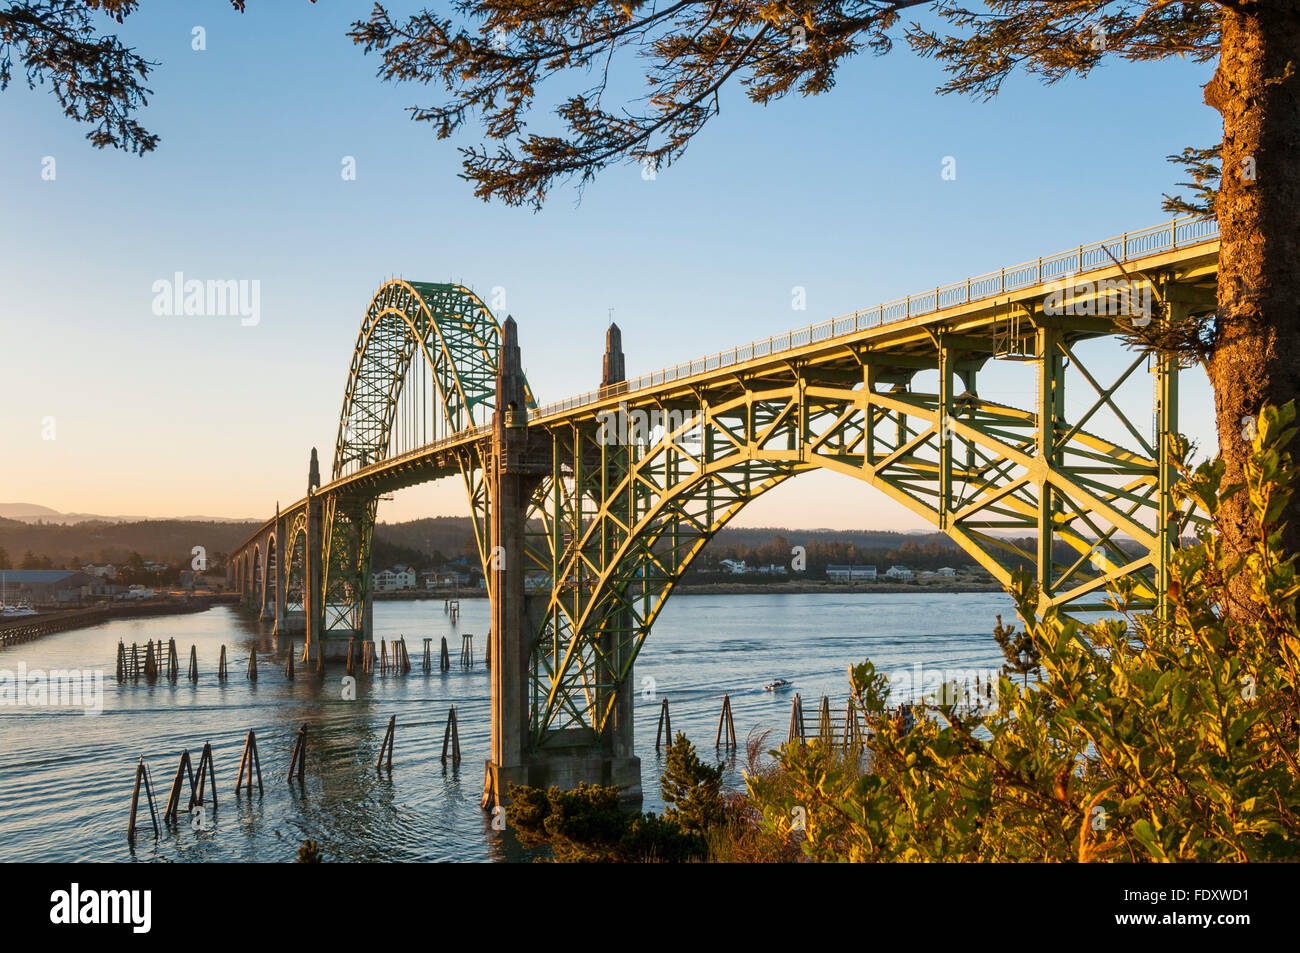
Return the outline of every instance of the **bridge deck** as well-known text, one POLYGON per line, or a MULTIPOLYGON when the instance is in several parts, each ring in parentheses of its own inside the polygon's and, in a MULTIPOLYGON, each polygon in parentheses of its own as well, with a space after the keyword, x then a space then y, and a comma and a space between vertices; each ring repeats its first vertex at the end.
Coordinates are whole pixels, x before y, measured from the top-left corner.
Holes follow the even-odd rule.
MULTIPOLYGON (((1030 308, 1069 280, 1099 282, 1141 277, 1144 272, 1175 272, 1179 280, 1213 295, 1219 247, 1216 219, 1176 220, 943 286, 642 375, 611 392, 590 391, 530 410, 529 425, 549 426, 573 416, 589 417, 628 401, 674 404, 688 399, 697 387, 731 377, 761 375, 765 367, 785 366, 792 362, 851 366, 862 349, 881 352, 882 363, 908 369, 932 366, 937 333, 941 328, 948 342, 958 341, 975 359, 993 357, 1011 332, 1015 308, 1030 308)), ((382 460, 320 487, 320 494, 362 489, 371 494, 459 473, 456 451, 487 437, 491 428, 485 425, 463 430, 400 455, 382 460)), ((1059 319, 1075 338, 1115 334, 1115 321, 1108 317, 1071 316, 1059 319)), ((238 552, 270 528, 270 519, 236 548, 238 552)), ((281 512, 288 517, 307 504, 302 497, 281 512)))

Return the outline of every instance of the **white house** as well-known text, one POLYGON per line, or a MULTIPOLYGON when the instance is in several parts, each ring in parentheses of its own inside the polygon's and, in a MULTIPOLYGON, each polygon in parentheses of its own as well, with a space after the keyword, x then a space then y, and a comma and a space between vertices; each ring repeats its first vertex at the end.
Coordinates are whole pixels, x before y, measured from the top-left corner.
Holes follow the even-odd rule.
POLYGON ((732 574, 743 574, 749 571, 746 566, 745 561, 741 560, 724 559, 719 562, 723 570, 732 574))
POLYGON ((412 568, 397 568, 393 569, 386 569, 372 575, 372 590, 377 591, 386 591, 412 589, 416 587, 416 571, 412 568))
POLYGON ((941 577, 946 577, 950 578, 956 576, 956 570, 950 567, 942 567, 937 570, 937 574, 941 577))
POLYGON ((909 569, 904 566, 892 566, 885 574, 886 578, 896 581, 911 581, 914 577, 914 573, 909 569))

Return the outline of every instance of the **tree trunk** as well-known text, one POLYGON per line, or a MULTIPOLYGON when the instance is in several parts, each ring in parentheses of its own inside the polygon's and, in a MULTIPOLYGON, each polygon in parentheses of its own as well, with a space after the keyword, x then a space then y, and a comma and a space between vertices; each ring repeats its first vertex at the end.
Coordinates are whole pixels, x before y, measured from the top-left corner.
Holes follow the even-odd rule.
MULTIPOLYGON (((1281 404, 1300 396, 1300 148, 1300 14, 1300 3, 1290 0, 1242 3, 1243 12, 1223 12, 1219 66, 1204 92, 1205 101, 1223 115, 1222 179, 1216 202, 1221 237, 1215 345, 1208 364, 1214 392, 1220 452, 1226 464, 1226 482, 1239 482, 1250 451, 1250 423, 1264 404, 1281 404)), ((1248 550, 1259 536, 1243 493, 1225 507, 1222 529, 1225 544, 1240 552, 1248 550)), ((1300 497, 1297 493, 1285 517, 1289 523, 1283 542, 1290 553, 1300 552, 1300 497)), ((1249 581, 1240 573, 1230 587, 1233 616, 1250 615, 1249 581)))

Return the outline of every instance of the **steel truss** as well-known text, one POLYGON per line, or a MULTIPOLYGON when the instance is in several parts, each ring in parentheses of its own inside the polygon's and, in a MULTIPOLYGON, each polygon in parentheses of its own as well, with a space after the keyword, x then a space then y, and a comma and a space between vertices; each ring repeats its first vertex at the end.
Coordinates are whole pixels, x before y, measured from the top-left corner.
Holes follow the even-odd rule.
POLYGON ((533 742, 540 747, 605 729, 619 694, 628 690, 633 663, 668 597, 703 547, 745 504, 799 473, 822 468, 867 482, 939 528, 1004 585, 1020 567, 1032 571, 1040 589, 1040 609, 1100 610, 1102 591, 1123 577, 1130 581, 1135 605, 1158 606, 1167 557, 1194 514, 1176 511, 1171 493, 1176 445, 1177 368, 1171 358, 1151 358, 1159 427, 1154 441, 1120 409, 1115 393, 1149 361, 1130 352, 1112 381, 1079 358, 1078 342, 1103 333, 1097 320, 1058 320, 1029 315, 1027 340, 1014 358, 1031 361, 1037 377, 1037 403, 1027 410, 980 398, 974 386, 979 369, 994 356, 990 341, 938 330, 923 350, 870 343, 850 345, 831 353, 757 365, 700 383, 636 395, 533 426, 548 431, 553 466, 532 495, 526 561, 529 570, 554 582, 538 601, 531 690, 533 742), (695 415, 650 440, 609 443, 608 415, 638 411, 695 415), (1065 419, 1066 370, 1096 397, 1076 420, 1065 419), (1105 411, 1131 439, 1126 447, 1087 428, 1105 411), (938 371, 939 389, 922 393, 912 383, 924 370, 938 371))
MULTIPOLYGON (((382 286, 370 303, 354 349, 339 424, 331 479, 361 473, 384 460, 489 423, 495 407, 495 380, 501 331, 489 308, 470 290, 458 285, 391 280, 382 286)), ((322 566, 323 634, 362 631, 366 609, 377 492, 372 484, 359 482, 350 490, 329 493, 324 502, 324 533, 322 566)), ((470 497, 481 554, 486 559, 487 492, 485 448, 461 447, 453 455, 470 497)), ((403 486, 444 475, 439 469, 426 469, 400 478, 403 486)))

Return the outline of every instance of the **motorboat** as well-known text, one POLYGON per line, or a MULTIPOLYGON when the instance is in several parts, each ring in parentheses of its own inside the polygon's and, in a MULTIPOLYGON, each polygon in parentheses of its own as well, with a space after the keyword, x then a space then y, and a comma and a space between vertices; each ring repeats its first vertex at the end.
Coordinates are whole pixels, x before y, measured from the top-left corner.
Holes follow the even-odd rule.
POLYGON ((788 680, 782 678, 778 678, 764 686, 764 691, 779 692, 787 690, 793 687, 793 683, 788 680))

